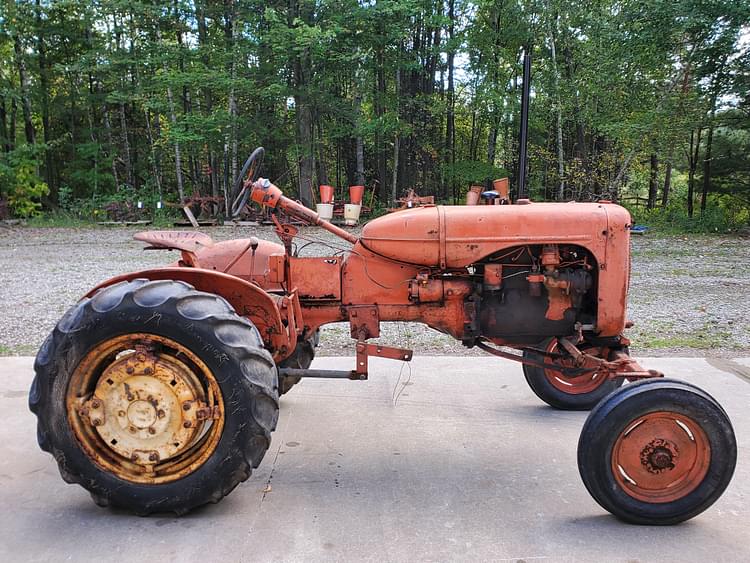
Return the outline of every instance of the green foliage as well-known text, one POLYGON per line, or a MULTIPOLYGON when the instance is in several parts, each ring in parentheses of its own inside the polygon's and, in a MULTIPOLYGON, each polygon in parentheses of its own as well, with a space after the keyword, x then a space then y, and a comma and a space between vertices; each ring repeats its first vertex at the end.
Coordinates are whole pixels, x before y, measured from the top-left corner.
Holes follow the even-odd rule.
POLYGON ((2 193, 17 215, 34 214, 47 185, 46 205, 74 218, 100 219, 107 209, 138 215, 127 208, 140 199, 152 215, 155 195, 174 202, 193 193, 215 196, 229 190, 243 158, 257 145, 266 146, 265 174, 294 196, 325 181, 340 188, 365 180, 385 207, 411 187, 447 202, 473 184, 508 175, 516 190, 521 48, 533 44, 533 89, 529 128, 529 191, 535 199, 594 199, 647 192, 650 154, 659 156, 658 183, 663 186, 665 161, 673 162, 673 202, 662 221, 682 225, 678 210, 687 200, 684 185, 690 139, 702 135, 693 164, 697 202, 703 186, 703 161, 710 150, 707 132, 713 130, 711 167, 706 171, 709 209, 684 223, 686 229, 734 228, 743 218, 732 209, 750 205, 750 45, 746 40, 750 4, 728 0, 623 0, 588 3, 563 0, 500 2, 493 0, 316 0, 157 3, 143 0, 96 2, 69 0, 62 2, 0 2, 0 140, 2 193))
POLYGON ((453 164, 448 164, 444 165, 446 177, 450 180, 451 179, 460 185, 468 187, 469 185, 478 184, 484 185, 486 181, 500 178, 504 178, 508 176, 507 171, 500 167, 480 161, 457 161, 453 164))
POLYGON ((99 194, 86 198, 70 198, 70 188, 61 188, 60 194, 60 208, 64 215, 75 220, 92 221, 90 220, 101 221, 111 220, 120 221, 131 221, 179 215, 177 211, 171 212, 167 202, 163 202, 162 209, 157 209, 156 205, 159 200, 158 193, 148 187, 138 189, 125 185, 121 185, 118 190, 110 194, 99 194), (138 202, 142 203, 142 207, 138 208, 138 202))
POLYGON ((657 208, 649 210, 642 206, 630 208, 634 224, 645 225, 656 231, 670 234, 685 233, 730 233, 745 229, 750 225, 750 208, 745 205, 739 205, 736 198, 729 196, 712 195, 706 210, 692 218, 688 217, 685 207, 681 202, 674 201, 665 208, 657 208))
POLYGON ((36 172, 37 161, 35 160, 33 150, 25 146, 0 157, 0 198, 7 199, 9 209, 14 216, 22 218, 32 217, 39 214, 41 207, 41 198, 47 195, 49 191, 47 184, 40 179, 36 172))

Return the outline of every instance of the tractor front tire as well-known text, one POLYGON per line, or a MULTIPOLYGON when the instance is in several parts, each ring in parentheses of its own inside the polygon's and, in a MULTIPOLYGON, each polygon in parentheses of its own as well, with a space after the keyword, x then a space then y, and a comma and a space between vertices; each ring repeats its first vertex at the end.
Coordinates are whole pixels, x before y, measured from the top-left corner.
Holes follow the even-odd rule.
POLYGON ((671 525, 687 520, 703 512, 719 498, 730 482, 736 465, 737 447, 734 432, 726 413, 712 397, 698 387, 680 381, 658 378, 631 384, 609 395, 591 411, 582 430, 578 446, 578 467, 587 490, 600 505, 618 518, 630 523, 648 525, 671 525))
MULTIPOLYGON (((622 378, 608 379, 603 375, 595 372, 590 375, 586 375, 573 378, 566 377, 560 372, 553 369, 544 369, 522 363, 525 378, 529 386, 538 397, 552 407, 563 410, 590 410, 604 397, 622 385, 624 381, 622 378)), ((532 351, 524 350, 523 357, 542 363, 552 363, 547 357, 532 351)), ((557 352, 559 346, 556 339, 548 339, 541 345, 549 353, 557 352)), ((572 361, 565 367, 575 367, 572 361)))
POLYGON ((253 324, 238 315, 222 297, 196 290, 184 282, 139 279, 103 288, 92 297, 81 300, 65 314, 38 352, 28 406, 38 418, 37 435, 40 447, 54 456, 64 480, 85 487, 99 506, 116 506, 144 515, 155 512, 183 514, 206 503, 217 503, 248 477, 263 459, 278 417, 277 369, 253 324))

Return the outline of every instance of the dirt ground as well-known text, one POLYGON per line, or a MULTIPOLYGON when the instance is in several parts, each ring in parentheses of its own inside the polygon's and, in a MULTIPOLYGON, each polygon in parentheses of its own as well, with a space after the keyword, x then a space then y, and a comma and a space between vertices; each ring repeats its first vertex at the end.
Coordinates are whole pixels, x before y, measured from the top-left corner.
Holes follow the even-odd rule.
MULTIPOLYGON (((635 354, 728 357, 747 356, 750 350, 750 239, 716 236, 664 237, 651 234, 633 238, 633 262, 629 314, 635 325, 628 333, 634 343, 635 354)), ((142 251, 142 244, 131 239, 137 228, 0 228, 0 355, 32 355, 66 310, 96 283, 119 273, 161 265, 176 259, 176 253, 142 251)), ((450 338, 421 325, 410 323, 383 323, 381 342, 413 348, 417 354, 452 355, 472 353, 450 338)), ((354 353, 347 324, 324 326, 318 353, 322 355, 343 355, 354 353)), ((276 240, 271 227, 216 227, 203 230, 216 240, 252 236, 276 240)), ((308 240, 300 241, 302 255, 320 255, 330 252, 323 243, 339 241, 318 228, 306 228, 301 233, 308 240)))

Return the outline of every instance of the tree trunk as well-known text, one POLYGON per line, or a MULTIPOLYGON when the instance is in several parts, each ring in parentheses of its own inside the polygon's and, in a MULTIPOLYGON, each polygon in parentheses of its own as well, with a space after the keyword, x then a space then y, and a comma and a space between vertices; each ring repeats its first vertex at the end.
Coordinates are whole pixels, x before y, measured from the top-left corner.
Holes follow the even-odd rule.
MULTIPOLYGON (((175 174, 177 185, 179 199, 179 203, 182 204, 185 198, 183 178, 182 171, 182 155, 179 141, 175 139, 174 143, 175 165, 175 174)), ((167 82, 167 96, 170 115, 170 121, 173 130, 176 129, 177 120, 176 118, 174 98, 172 89, 170 84, 167 82)), ((157 39, 160 44, 161 42, 161 34, 157 29, 157 39)), ((166 65, 165 65, 163 70, 167 70, 166 65)))
MULTIPOLYGON (((175 140, 174 142, 175 164, 175 173, 180 204, 182 204, 185 198, 182 170, 182 161, 181 150, 179 141, 175 140)), ((170 120, 173 129, 176 128, 177 121, 175 112, 175 108, 172 90, 171 86, 167 86, 168 101, 170 110, 170 120)))
POLYGON ((649 187, 647 209, 655 209, 658 191, 658 156, 653 152, 650 157, 650 168, 649 187))
POLYGON ((362 136, 358 134, 356 138, 356 185, 365 185, 364 167, 364 144, 362 136))
POLYGON ((672 166, 671 159, 666 161, 665 172, 665 176, 662 193, 662 199, 661 204, 662 208, 666 208, 668 204, 671 186, 671 180, 672 166))
MULTIPOLYGON (((393 164, 392 180, 391 199, 391 203, 395 205, 398 194, 398 174, 399 164, 400 142, 400 134, 397 128, 394 141, 393 164)), ((396 70, 395 83, 396 110, 397 120, 396 118, 398 128, 400 106, 399 102, 401 93, 401 70, 399 66, 396 70)))
POLYGON ((700 126, 697 130, 697 135, 695 130, 691 131, 688 159, 689 166, 688 183, 687 207, 688 215, 692 219, 694 212, 695 174, 697 168, 702 129, 700 126))
POLYGON ((324 147, 324 139, 323 130, 319 116, 316 120, 317 124, 316 128, 318 135, 318 156, 317 160, 318 176, 318 184, 328 185, 330 184, 328 172, 325 160, 324 147))
POLYGON ((227 105, 230 124, 224 138, 224 164, 225 168, 224 181, 225 213, 229 216, 230 196, 230 190, 237 178, 238 172, 237 109, 234 84, 236 77, 236 55, 235 48, 236 26, 236 8, 234 0, 224 0, 224 40, 225 52, 229 54, 230 59, 228 71, 230 76, 230 84, 227 105))
MULTIPOLYGON (((555 103, 557 146, 557 153, 558 167, 559 185, 557 193, 557 200, 562 201, 565 197, 564 153, 562 123, 562 114, 559 84, 559 73, 557 65, 555 36, 551 22, 548 26, 548 33, 550 41, 551 57, 553 70, 555 97, 555 103)), ((547 12, 551 14, 549 0, 546 3, 547 12)), ((557 22, 557 16, 555 16, 555 22, 557 22)))
POLYGON ((0 144, 4 153, 10 153, 10 143, 7 122, 7 109, 5 96, 0 96, 0 144))
POLYGON ((47 184, 50 189, 50 196, 53 201, 57 201, 57 185, 54 167, 54 161, 50 147, 51 137, 51 133, 49 107, 49 94, 50 90, 47 66, 46 46, 44 40, 44 34, 42 29, 41 6, 40 0, 35 0, 38 62, 39 69, 43 136, 45 144, 45 179, 47 184))
MULTIPOLYGON (((308 93, 312 70, 312 63, 309 48, 305 48, 302 52, 295 54, 293 61, 293 72, 297 145, 301 154, 299 154, 299 198, 306 207, 312 207, 312 199, 314 164, 314 154, 313 119, 311 103, 308 97, 308 93)), ((296 27, 296 18, 307 24, 312 24, 314 5, 303 0, 292 0, 292 4, 288 23, 289 27, 296 27)))
MULTIPOLYGON (((385 104, 384 100, 386 93, 385 64, 384 49, 380 46, 376 52, 375 86, 374 101, 374 112, 379 125, 381 125, 385 114, 385 104)), ((375 132, 375 148, 376 170, 378 185, 378 197, 384 202, 387 198, 387 189, 388 185, 387 174, 387 157, 384 145, 384 138, 381 132, 381 127, 377 126, 375 132)), ((382 21, 378 25, 378 31, 381 36, 384 34, 382 21)))
POLYGON ((121 130, 122 154, 123 163, 125 168, 127 186, 134 187, 134 182, 132 164, 130 153, 130 145, 128 135, 128 131, 125 106, 124 102, 119 103, 120 126, 121 130))
POLYGON ((119 189, 119 179, 117 167, 116 147, 113 140, 111 122, 109 115, 109 110, 105 107, 103 114, 103 121, 109 147, 109 156, 111 160, 111 165, 115 189, 119 189))
MULTIPOLYGON (((211 65, 210 60, 206 50, 208 41, 208 29, 205 16, 205 6, 203 1, 196 2, 196 14, 199 44, 202 49, 201 59, 204 66, 207 70, 211 65)), ((210 171, 211 195, 216 198, 219 194, 218 159, 214 150, 213 143, 208 143, 208 158, 210 171)), ((212 115, 213 107, 213 98, 210 86, 206 83, 203 89, 204 106, 203 113, 208 116, 212 115)))
POLYGON ((11 151, 15 150, 16 145, 17 127, 17 102, 15 96, 11 100, 10 128, 9 131, 9 145, 11 151))
POLYGON ((707 136, 703 166, 703 181, 700 210, 702 215, 705 212, 707 204, 707 197, 710 186, 711 171, 712 145, 714 128, 713 119, 713 113, 707 136))
POLYGON ((498 132, 497 124, 493 123, 491 126, 488 137, 488 141, 487 160, 488 164, 493 165, 495 164, 496 148, 498 132))
POLYGON ((306 103, 302 101, 302 95, 295 96, 296 104, 296 112, 297 140, 301 153, 299 160, 299 196, 302 203, 308 207, 312 207, 313 171, 312 142, 313 137, 312 132, 312 114, 310 106, 306 103))
POLYGON ((24 119, 24 128, 26 140, 29 145, 34 145, 36 141, 35 136, 35 130, 32 119, 32 114, 29 90, 29 86, 26 65, 20 38, 17 34, 14 39, 14 47, 17 70, 19 75, 19 80, 23 115, 24 119))
POLYGON ((455 156, 455 89, 454 78, 455 48, 453 44, 455 31, 455 0, 448 0, 448 16, 449 20, 448 39, 448 53, 447 57, 448 77, 446 107, 445 159, 441 169, 444 169, 446 165, 450 166, 451 173, 448 178, 448 186, 443 186, 443 192, 447 194, 449 191, 454 204, 456 199, 454 174, 455 156))
MULTIPOLYGON (((362 110, 362 98, 359 92, 357 92, 354 101, 354 106, 356 118, 356 135, 355 140, 356 164, 355 185, 365 185, 364 170, 364 142, 361 132, 362 110)), ((358 84, 355 86, 359 91, 359 80, 357 80, 358 84)))
POLYGON ((152 169, 157 190, 159 201, 162 201, 162 196, 161 173, 160 166, 157 158, 151 124, 151 118, 148 109, 144 107, 144 115, 146 123, 149 144, 150 148, 152 169))
MULTIPOLYGON (((501 38, 500 32, 501 18, 499 6, 495 8, 493 30, 494 28, 494 40, 492 82, 494 88, 498 88, 499 82, 500 54, 501 38)), ((487 160, 488 164, 494 166, 495 162, 497 138, 500 124, 500 115, 501 111, 493 101, 491 112, 491 124, 488 139, 487 160)))

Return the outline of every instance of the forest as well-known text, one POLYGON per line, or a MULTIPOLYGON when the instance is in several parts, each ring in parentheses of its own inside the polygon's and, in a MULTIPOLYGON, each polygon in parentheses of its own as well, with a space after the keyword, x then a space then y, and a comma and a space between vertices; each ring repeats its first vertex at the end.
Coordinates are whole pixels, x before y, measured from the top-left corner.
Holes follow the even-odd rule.
POLYGON ((0 216, 27 217, 42 213, 68 213, 92 219, 112 201, 180 202, 194 195, 221 198, 228 193, 247 155, 260 144, 266 148, 264 175, 310 206, 320 183, 334 185, 342 198, 346 186, 363 184, 375 194, 375 205, 387 206, 410 188, 446 203, 461 203, 469 185, 507 176, 517 191, 523 50, 532 54, 528 181, 531 199, 564 201, 606 198, 630 205, 639 217, 719 230, 747 227, 750 214, 750 2, 731 0, 328 0, 86 0, 3 0, 0 6, 0 216))

